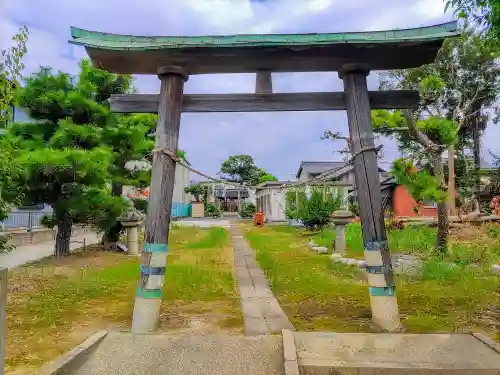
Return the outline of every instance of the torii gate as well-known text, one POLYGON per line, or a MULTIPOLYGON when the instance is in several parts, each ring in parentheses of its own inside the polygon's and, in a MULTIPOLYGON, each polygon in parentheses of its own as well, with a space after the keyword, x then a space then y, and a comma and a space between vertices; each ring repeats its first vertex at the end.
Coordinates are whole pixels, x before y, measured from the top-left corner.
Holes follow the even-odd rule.
POLYGON ((370 109, 401 109, 417 107, 419 100, 418 92, 408 91, 368 92, 366 77, 370 71, 414 68, 433 61, 445 38, 459 35, 456 22, 412 29, 368 32, 316 34, 149 37, 108 34, 71 28, 72 43, 84 46, 96 67, 115 73, 128 74, 157 74, 161 82, 160 95, 129 94, 112 96, 111 108, 114 112, 131 113, 158 113, 155 154, 153 160, 151 188, 142 257, 141 274, 134 309, 132 331, 138 333, 155 331, 158 323, 165 269, 175 169, 175 153, 177 149, 181 112, 240 112, 346 110, 354 160, 355 181, 357 187, 373 322, 386 331, 396 331, 401 328, 390 256, 384 224, 374 138, 370 115, 370 109), (272 93, 271 72, 308 72, 312 71, 337 71, 344 84, 344 92, 332 93, 272 93), (257 73, 255 94, 183 95, 183 87, 190 75, 215 73, 257 73))

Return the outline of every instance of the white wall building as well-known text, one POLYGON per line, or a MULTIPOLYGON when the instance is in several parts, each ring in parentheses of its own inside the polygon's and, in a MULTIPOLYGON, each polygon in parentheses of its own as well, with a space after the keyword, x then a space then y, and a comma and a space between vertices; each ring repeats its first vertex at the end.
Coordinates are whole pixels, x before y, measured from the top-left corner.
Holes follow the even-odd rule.
POLYGON ((295 184, 295 182, 287 181, 268 181, 259 185, 256 189, 257 212, 263 212, 267 222, 276 222, 287 221, 285 212, 286 204, 286 190, 283 186, 295 184))

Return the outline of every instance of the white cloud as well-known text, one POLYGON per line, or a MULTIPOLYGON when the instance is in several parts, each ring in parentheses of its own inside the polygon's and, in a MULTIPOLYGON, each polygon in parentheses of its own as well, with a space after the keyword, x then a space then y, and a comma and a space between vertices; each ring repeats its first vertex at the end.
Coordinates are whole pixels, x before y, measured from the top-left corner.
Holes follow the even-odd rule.
MULTIPOLYGON (((331 0, 143 0, 139 1, 131 0, 0 0, 4 8, 0 8, 0 47, 4 46, 18 26, 26 23, 30 29, 29 53, 26 59, 27 73, 31 72, 43 63, 68 72, 77 72, 77 60, 85 56, 85 49, 67 44, 70 26, 115 33, 142 35, 197 35, 247 33, 295 33, 352 31, 414 27, 449 20, 450 15, 443 15, 443 0, 331 0)), ((260 165, 282 178, 292 178, 302 159, 332 160, 336 157, 333 150, 339 146, 319 139, 325 129, 335 129, 347 134, 346 115, 342 112, 317 113, 199 114, 184 115, 182 120, 180 146, 186 150, 190 160, 196 168, 212 174, 216 173, 222 161, 234 153, 250 153, 260 165)), ((186 86, 186 93, 229 93, 254 92, 255 75, 250 74, 238 75, 212 75, 191 77, 186 86)), ((342 84, 335 73, 310 73, 306 74, 275 74, 273 80, 274 91, 283 92, 341 90, 342 84)), ((160 87, 155 76, 137 77, 136 85, 141 92, 156 93, 160 87)), ((490 127, 484 140, 486 148, 498 147, 493 141, 498 128, 490 127)), ((395 145, 389 141, 384 156, 389 160, 395 156, 395 145)), ((377 84, 376 75, 369 76, 369 86, 375 89, 377 84)))

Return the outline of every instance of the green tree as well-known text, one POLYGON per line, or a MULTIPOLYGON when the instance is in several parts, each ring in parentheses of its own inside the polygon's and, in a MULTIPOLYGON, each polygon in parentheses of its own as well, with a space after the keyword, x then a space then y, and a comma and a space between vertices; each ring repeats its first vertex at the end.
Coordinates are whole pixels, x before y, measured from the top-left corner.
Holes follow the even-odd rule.
POLYGON ((193 184, 188 186, 184 188, 185 193, 190 194, 195 198, 196 202, 202 202, 203 200, 204 195, 208 192, 208 186, 205 185, 200 183, 196 183, 198 184, 193 184))
MULTIPOLYGON (((22 27, 12 39, 14 45, 11 48, 0 51, 0 128, 6 127, 12 116, 13 107, 16 103, 15 89, 19 86, 19 80, 24 69, 23 58, 27 51, 28 31, 27 27, 22 27)), ((0 222, 6 219, 10 216, 11 210, 11 205, 15 200, 20 198, 16 182, 20 177, 21 171, 18 165, 13 162, 13 155, 14 147, 10 138, 0 135, 0 222)))
POLYGON ((231 156, 226 160, 222 164, 219 174, 225 176, 229 180, 233 182, 250 182, 254 177, 257 168, 253 159, 250 155, 234 155, 236 156, 231 156))
POLYGON ((269 173, 266 173, 259 177, 259 184, 269 181, 278 181, 278 178, 273 175, 269 173))
POLYGON ((231 156, 223 162, 219 174, 220 175, 232 182, 238 182, 253 185, 259 184, 262 177, 268 175, 266 171, 256 166, 253 158, 249 155, 234 155, 236 156, 231 156))
POLYGON ((23 58, 27 51, 27 43, 29 33, 27 27, 21 27, 12 39, 14 45, 11 47, 0 52, 0 126, 5 127, 12 115, 13 106, 15 105, 15 95, 16 89, 19 85, 19 80, 24 69, 23 58))
MULTIPOLYGON (((448 117, 453 116, 459 125, 459 141, 457 145, 458 152, 462 154, 462 158, 467 149, 471 149, 474 159, 474 183, 472 193, 477 196, 480 190, 481 142, 481 137, 487 125, 488 119, 486 112, 496 107, 500 92, 500 68, 496 60, 496 47, 489 36, 478 34, 471 30, 464 30, 461 37, 446 41, 440 51, 435 64, 439 75, 445 84, 443 110, 448 117)), ((467 178, 467 176, 460 176, 460 178, 467 178)), ((493 121, 497 122, 498 118, 493 121)))
POLYGON ((53 73, 50 68, 43 68, 37 73, 25 79, 25 86, 20 90, 19 97, 20 105, 28 110, 30 116, 36 122, 11 124, 8 128, 8 134, 16 148, 13 162, 21 168, 23 175, 19 182, 25 196, 25 204, 36 204, 45 203, 51 205, 54 211, 52 216, 44 221, 48 225, 57 225, 57 234, 55 248, 56 255, 68 255, 72 225, 79 223, 92 224, 105 229, 112 225, 113 220, 126 208, 124 198, 112 196, 107 186, 111 176, 110 172, 114 157, 112 150, 101 140, 111 115, 107 108, 95 101, 95 93, 85 78, 85 66, 82 62, 82 74, 78 80, 62 72, 53 73))
MULTIPOLYGON (((109 167, 109 171, 111 182, 111 191, 114 197, 121 197, 124 185, 132 186, 143 189, 149 185, 151 173, 149 166, 152 157, 151 153, 154 147, 154 138, 147 135, 154 134, 156 128, 157 116, 150 114, 122 115, 110 113, 102 127, 102 132, 101 136, 102 144, 112 152, 112 162, 109 167), (146 164, 147 168, 139 168, 139 164, 146 164), (138 161, 143 163, 133 163, 138 161), (132 163, 133 167, 129 168, 132 163)), ((81 67, 80 81, 82 87, 95 102, 109 110, 109 100, 111 95, 128 93, 134 91, 132 84, 132 77, 128 75, 120 75, 94 68, 89 60, 82 60, 81 67)), ((122 228, 117 216, 113 219, 110 215, 107 225, 105 236, 107 241, 114 242, 118 241, 122 228)))
MULTIPOLYGON (((397 71, 381 75, 381 88, 391 88, 419 89, 422 97, 421 105, 416 110, 390 111, 372 111, 372 119, 375 130, 382 134, 395 137, 401 150, 409 160, 429 165, 435 178, 438 189, 447 191, 444 178, 444 170, 442 156, 443 151, 456 142, 457 138, 458 127, 455 121, 439 115, 435 111, 442 107, 444 83, 436 73, 435 66, 426 66, 416 69, 404 71, 397 71)), ((448 218, 448 208, 445 200, 438 200, 438 229, 436 245, 436 249, 441 252, 446 252, 449 227, 448 218)), ((411 184, 417 176, 411 176, 415 172, 409 168, 404 168, 397 173, 398 182, 408 187, 411 193, 414 189, 411 184), (406 174, 406 178, 401 177, 406 174)), ((415 196, 416 200, 420 199, 419 195, 415 196)))
MULTIPOLYGON (((419 90, 422 98, 420 105, 417 110, 393 111, 373 111, 372 116, 375 130, 380 133, 393 136, 397 141, 400 149, 408 159, 416 162, 420 165, 427 165, 437 179, 439 192, 445 189, 444 168, 441 154, 447 149, 450 156, 449 160, 455 160, 455 149, 458 144, 461 153, 466 140, 471 138, 477 166, 480 160, 480 134, 485 125, 479 114, 494 105, 498 97, 499 91, 498 79, 499 71, 487 38, 465 29, 461 38, 446 40, 439 52, 435 63, 411 70, 398 70, 381 75, 381 89, 408 89, 419 90)), ((447 204, 438 198, 438 231, 437 248, 445 252, 447 233, 447 204)), ((454 206, 454 195, 455 181, 450 177, 450 201, 454 206)), ((415 179, 410 178, 400 182, 410 182, 415 179)))
POLYGON ((471 21, 478 25, 480 28, 484 28, 494 37, 498 40, 500 35, 500 0, 445 0, 446 10, 451 7, 455 9, 455 14, 467 21, 471 21))

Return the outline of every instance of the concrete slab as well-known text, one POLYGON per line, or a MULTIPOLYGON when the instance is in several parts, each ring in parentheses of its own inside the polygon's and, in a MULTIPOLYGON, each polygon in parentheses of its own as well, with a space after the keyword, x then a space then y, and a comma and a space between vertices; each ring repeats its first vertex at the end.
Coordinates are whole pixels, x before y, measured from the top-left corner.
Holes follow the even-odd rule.
POLYGON ((173 221, 172 224, 174 225, 188 227, 195 227, 204 228, 219 227, 230 228, 230 221, 223 219, 216 219, 200 218, 202 219, 181 220, 173 221))
POLYGON ((219 334, 147 335, 135 335, 127 333, 109 333, 107 337, 101 342, 90 359, 78 369, 66 375, 162 375, 166 374, 187 375, 205 375, 209 374, 226 375, 284 375, 283 353, 281 336, 259 336, 249 337, 219 334))
POLYGON ((374 334, 354 333, 350 334, 328 333, 314 333, 294 332, 295 344, 297 348, 298 362, 302 375, 324 375, 328 374, 345 375, 397 375, 428 375, 432 374, 489 375, 500 375, 500 354, 487 345, 470 334, 374 334))
POLYGON ((105 338, 108 333, 107 331, 99 331, 91 336, 82 343, 66 353, 38 369, 36 373, 38 375, 59 375, 71 373, 76 368, 82 365, 91 355, 93 350, 95 350, 100 342, 105 338))

